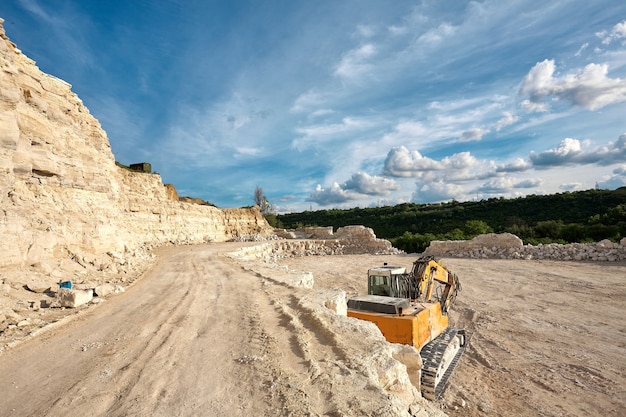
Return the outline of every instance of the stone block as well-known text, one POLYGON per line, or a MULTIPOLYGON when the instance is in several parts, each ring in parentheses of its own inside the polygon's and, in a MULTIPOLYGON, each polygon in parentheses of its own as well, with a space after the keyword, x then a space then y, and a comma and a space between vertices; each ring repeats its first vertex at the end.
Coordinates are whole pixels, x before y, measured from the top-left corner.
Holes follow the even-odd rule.
POLYGON ((332 311, 338 315, 347 316, 347 308, 346 293, 343 291, 334 291, 332 292, 325 293, 326 299, 324 302, 324 306, 332 311))
POLYGON ((64 288, 60 288, 56 295, 57 298, 61 307, 75 308, 88 303, 92 300, 93 296, 93 290, 76 290, 64 288))

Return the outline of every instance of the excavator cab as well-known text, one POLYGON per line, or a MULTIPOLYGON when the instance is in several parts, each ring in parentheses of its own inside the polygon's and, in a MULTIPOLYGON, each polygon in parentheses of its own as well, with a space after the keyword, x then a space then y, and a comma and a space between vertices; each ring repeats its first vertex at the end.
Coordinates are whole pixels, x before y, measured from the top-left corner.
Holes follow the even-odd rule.
POLYGON ((406 279, 406 269, 403 267, 389 266, 385 263, 382 267, 372 268, 368 270, 368 294, 372 295, 392 297, 401 297, 400 292, 401 292, 402 284, 406 279))

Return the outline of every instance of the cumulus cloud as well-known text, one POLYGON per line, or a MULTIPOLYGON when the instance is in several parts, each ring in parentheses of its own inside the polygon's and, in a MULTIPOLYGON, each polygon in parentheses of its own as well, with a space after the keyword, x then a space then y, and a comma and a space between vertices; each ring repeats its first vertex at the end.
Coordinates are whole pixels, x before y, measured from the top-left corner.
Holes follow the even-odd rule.
POLYGON ((323 206, 328 205, 344 203, 349 201, 358 199, 359 195, 350 191, 345 190, 335 181, 330 188, 324 189, 321 185, 317 184, 315 191, 305 200, 308 201, 317 203, 323 206))
POLYGON ((343 188, 347 190, 351 190, 362 194, 383 196, 388 195, 392 192, 399 189, 397 182, 392 179, 379 176, 371 176, 366 173, 360 172, 353 175, 347 182, 343 184, 343 188))
POLYGON ((539 153, 531 152, 529 158, 533 166, 539 169, 562 165, 583 164, 589 164, 594 163, 602 165, 606 165, 621 161, 626 160, 626 134, 622 134, 616 142, 610 142, 606 145, 587 150, 588 142, 581 143, 578 139, 566 138, 555 148, 544 151, 539 153))
POLYGON ((416 150, 410 151, 403 146, 393 148, 389 151, 384 164, 384 174, 396 177, 416 177, 425 171, 435 170, 440 168, 435 160, 424 157, 416 150))
POLYGON ((564 138, 556 148, 543 151, 539 153, 531 152, 529 157, 534 167, 562 165, 574 162, 579 158, 582 153, 582 148, 579 140, 571 138, 564 138))
POLYGON ((453 156, 446 157, 441 160, 442 170, 463 170, 475 167, 480 165, 480 162, 469 152, 462 152, 451 155, 453 156))
POLYGON ((416 182, 416 189, 412 197, 412 201, 415 203, 427 203, 447 201, 454 199, 461 200, 467 199, 464 189, 459 185, 442 181, 425 183, 423 182, 416 182))
POLYGON ((391 148, 387 156, 384 165, 384 174, 395 177, 423 177, 425 173, 434 171, 455 170, 465 170, 479 165, 478 160, 468 152, 463 152, 454 154, 439 161, 422 156, 417 150, 410 151, 404 146, 391 148))
POLYGON ((532 164, 528 161, 521 158, 516 158, 513 162, 505 164, 497 165, 496 172, 504 173, 517 172, 523 172, 528 170, 532 168, 532 164))
POLYGON ((473 128, 471 129, 466 131, 462 133, 461 137, 458 139, 462 142, 471 141, 476 141, 481 140, 484 135, 489 133, 491 131, 479 128, 473 128))
POLYGON ((576 74, 568 74, 562 77, 554 77, 555 69, 555 61, 547 59, 536 64, 525 77, 519 89, 519 94, 529 98, 522 102, 522 106, 528 110, 535 111, 543 111, 547 110, 547 104, 541 100, 550 97, 559 100, 563 100, 592 111, 600 109, 610 104, 626 101, 626 79, 608 78, 608 65, 592 63, 576 74))
POLYGON ((328 188, 324 188, 318 184, 315 190, 307 199, 307 201, 315 202, 323 206, 325 205, 338 204, 360 199, 366 196, 387 196, 393 191, 399 190, 399 186, 395 180, 378 176, 371 176, 366 173, 360 172, 352 175, 350 179, 342 184, 335 182, 328 188))

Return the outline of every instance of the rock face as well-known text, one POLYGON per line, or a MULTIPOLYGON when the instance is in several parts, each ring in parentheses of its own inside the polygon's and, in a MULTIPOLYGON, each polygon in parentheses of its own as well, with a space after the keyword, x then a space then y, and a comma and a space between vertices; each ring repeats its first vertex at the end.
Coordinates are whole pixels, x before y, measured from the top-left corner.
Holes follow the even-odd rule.
POLYGON ((77 260, 113 251, 124 253, 146 245, 154 246, 168 242, 191 243, 228 240, 244 235, 267 235, 273 232, 258 209, 222 209, 177 201, 174 188, 164 186, 158 174, 132 172, 116 166, 106 133, 66 82, 44 73, 6 37, 0 18, 0 236, 0 267, 29 267, 69 258, 77 260))

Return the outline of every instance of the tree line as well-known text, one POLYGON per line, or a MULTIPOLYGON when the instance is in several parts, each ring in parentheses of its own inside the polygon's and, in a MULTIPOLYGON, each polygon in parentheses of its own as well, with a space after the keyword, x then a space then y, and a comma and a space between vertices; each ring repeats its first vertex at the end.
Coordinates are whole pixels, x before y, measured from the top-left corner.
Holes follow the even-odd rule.
POLYGON ((420 204, 408 203, 383 207, 321 210, 266 216, 272 226, 291 229, 308 226, 331 226, 335 229, 349 225, 362 225, 372 228, 378 237, 390 240, 394 246, 407 252, 422 252, 432 240, 457 240, 470 239, 480 234, 493 232, 498 233, 508 232, 516 235, 528 244, 550 243, 593 242, 605 239, 617 241, 626 236, 626 186, 615 190, 593 190, 560 193, 551 195, 532 195, 512 199, 494 198, 478 201, 420 204))

